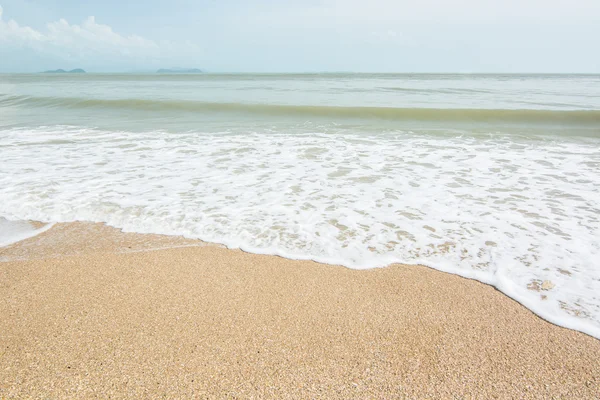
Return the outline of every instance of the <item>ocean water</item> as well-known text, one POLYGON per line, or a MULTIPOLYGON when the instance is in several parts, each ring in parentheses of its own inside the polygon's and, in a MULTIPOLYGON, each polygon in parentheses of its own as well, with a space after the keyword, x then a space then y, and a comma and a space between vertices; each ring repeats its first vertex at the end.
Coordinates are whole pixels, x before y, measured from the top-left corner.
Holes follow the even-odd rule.
POLYGON ((0 217, 13 221, 36 220, 47 222, 84 221, 104 222, 127 231, 182 235, 249 251, 361 268, 383 267, 396 262, 424 265, 491 284, 549 321, 600 338, 600 75, 420 75, 416 74, 128 75, 105 74, 39 75, 0 75, 0 217))
POLYGON ((37 235, 50 229, 54 224, 48 224, 41 227, 37 227, 32 223, 28 221, 13 221, 0 217, 0 247, 6 246, 26 239, 37 235))

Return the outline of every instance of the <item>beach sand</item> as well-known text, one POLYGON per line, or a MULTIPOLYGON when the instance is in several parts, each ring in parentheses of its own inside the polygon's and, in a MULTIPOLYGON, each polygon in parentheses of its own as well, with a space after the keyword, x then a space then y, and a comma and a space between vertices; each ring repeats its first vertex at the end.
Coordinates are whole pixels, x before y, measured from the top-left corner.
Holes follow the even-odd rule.
POLYGON ((395 265, 385 268, 359 271, 318 263, 251 254, 181 238, 123 233, 97 223, 60 224, 36 237, 0 250, 0 363, 0 398, 345 398, 600 398, 600 340, 547 323, 491 286, 420 266, 395 265))

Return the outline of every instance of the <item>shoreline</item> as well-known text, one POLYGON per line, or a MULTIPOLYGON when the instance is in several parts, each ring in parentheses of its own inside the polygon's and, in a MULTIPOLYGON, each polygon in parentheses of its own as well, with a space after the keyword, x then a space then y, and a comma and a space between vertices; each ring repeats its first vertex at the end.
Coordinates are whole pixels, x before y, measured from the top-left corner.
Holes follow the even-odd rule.
POLYGON ((600 340, 547 322, 492 286, 422 266, 393 265, 386 268, 361 270, 249 253, 177 237, 124 233, 100 223, 60 223, 42 234, 0 250, 0 314, 9 316, 0 320, 0 383, 0 395, 10 397, 141 397, 317 397, 330 398, 399 397, 412 398, 452 396, 542 398, 594 398, 600 391, 600 340))
MULTIPOLYGON (((566 314, 561 317, 550 314, 539 307, 539 305, 513 288, 511 283, 505 282, 504 278, 497 276, 498 282, 494 283, 478 270, 465 270, 443 266, 432 266, 425 263, 408 263, 395 261, 387 264, 367 268, 353 267, 328 260, 324 260, 307 257, 297 257, 283 254, 279 252, 272 253, 254 249, 247 249, 240 247, 231 248, 226 243, 212 242, 176 235, 151 233, 125 232, 120 227, 109 225, 104 222, 78 221, 70 222, 44 222, 29 220, 29 222, 39 232, 16 243, 20 243, 42 234, 55 225, 60 229, 77 230, 79 235, 84 234, 75 241, 73 248, 57 252, 54 256, 61 256, 86 252, 91 248, 96 241, 91 239, 90 234, 105 241, 100 249, 121 252, 132 252, 132 248, 124 248, 116 249, 119 240, 130 240, 139 251, 159 250, 177 247, 216 246, 228 249, 232 251, 240 251, 250 254, 278 257, 284 260, 313 262, 325 265, 346 268, 350 270, 364 271, 372 269, 389 268, 397 265, 428 268, 438 272, 454 275, 490 286, 504 295, 523 306, 540 318, 554 325, 586 334, 593 338, 600 340, 600 328, 590 324, 586 319, 566 314)), ((533 280, 527 287, 529 291, 537 293, 542 300, 555 285, 552 281, 533 280)), ((0 262, 4 261, 2 255, 3 249, 14 245, 14 243, 4 247, 0 247, 0 262)), ((53 246, 62 246, 58 241, 54 241, 53 246)), ((32 245, 37 253, 40 249, 36 245, 32 245)), ((568 310, 567 306, 563 306, 563 310, 568 310)), ((577 314, 578 310, 571 310, 577 314)), ((48 258, 48 253, 43 256, 48 258)), ((32 243, 36 243, 34 238, 32 243)))

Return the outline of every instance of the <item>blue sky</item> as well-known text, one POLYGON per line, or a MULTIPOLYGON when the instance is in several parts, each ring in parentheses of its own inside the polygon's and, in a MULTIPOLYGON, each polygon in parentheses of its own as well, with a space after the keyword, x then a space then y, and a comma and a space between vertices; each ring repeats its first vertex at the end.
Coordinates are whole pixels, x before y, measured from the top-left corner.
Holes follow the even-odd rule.
POLYGON ((365 0, 178 0, 162 1, 0 0, 0 72, 34 72, 47 69, 80 67, 97 72, 148 70, 164 67, 196 67, 215 72, 293 72, 335 71, 391 72, 583 72, 600 73, 600 0, 365 0))

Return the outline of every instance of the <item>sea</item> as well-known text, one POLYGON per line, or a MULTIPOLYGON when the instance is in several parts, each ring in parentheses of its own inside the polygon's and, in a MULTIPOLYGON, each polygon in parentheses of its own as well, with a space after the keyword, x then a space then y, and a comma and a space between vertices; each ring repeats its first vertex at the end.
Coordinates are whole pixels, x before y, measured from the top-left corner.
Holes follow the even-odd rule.
POLYGON ((385 267, 395 263, 418 264, 490 284, 548 321, 600 338, 600 75, 470 74, 381 74, 325 73, 321 74, 0 74, 0 242, 5 244, 36 233, 24 221, 62 222, 77 221, 102 222, 129 232, 181 235, 251 252, 346 266, 357 269, 385 267))

